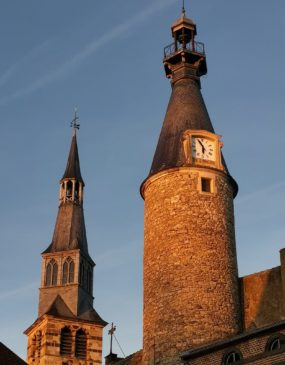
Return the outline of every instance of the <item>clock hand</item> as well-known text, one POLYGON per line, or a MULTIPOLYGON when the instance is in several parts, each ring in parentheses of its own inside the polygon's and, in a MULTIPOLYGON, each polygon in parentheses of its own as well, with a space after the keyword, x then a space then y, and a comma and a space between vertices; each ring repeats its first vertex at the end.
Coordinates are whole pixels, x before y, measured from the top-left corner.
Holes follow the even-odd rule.
POLYGON ((206 149, 205 148, 201 141, 198 139, 198 141, 202 148, 202 153, 204 154, 206 149))

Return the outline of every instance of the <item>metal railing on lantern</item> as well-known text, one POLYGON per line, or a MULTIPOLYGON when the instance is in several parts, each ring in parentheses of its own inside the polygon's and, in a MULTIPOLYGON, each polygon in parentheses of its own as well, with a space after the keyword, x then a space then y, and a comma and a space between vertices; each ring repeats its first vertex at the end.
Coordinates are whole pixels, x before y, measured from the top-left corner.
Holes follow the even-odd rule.
POLYGON ((204 43, 200 42, 192 41, 185 44, 174 42, 164 48, 164 58, 167 58, 173 55, 178 52, 182 51, 183 50, 203 55, 205 55, 205 47, 204 43))

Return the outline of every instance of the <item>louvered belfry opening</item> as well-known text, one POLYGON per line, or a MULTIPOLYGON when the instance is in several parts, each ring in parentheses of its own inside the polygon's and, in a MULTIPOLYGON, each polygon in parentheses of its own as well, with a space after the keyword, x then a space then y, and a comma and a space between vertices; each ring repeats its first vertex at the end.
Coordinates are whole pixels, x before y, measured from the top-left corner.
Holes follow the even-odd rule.
POLYGON ((86 335, 83 330, 78 330, 76 334, 75 352, 75 356, 78 358, 86 358, 86 354, 87 344, 86 335))
POLYGON ((60 350, 60 354, 63 355, 71 355, 72 349, 72 337, 71 332, 69 328, 66 327, 61 330, 60 350))

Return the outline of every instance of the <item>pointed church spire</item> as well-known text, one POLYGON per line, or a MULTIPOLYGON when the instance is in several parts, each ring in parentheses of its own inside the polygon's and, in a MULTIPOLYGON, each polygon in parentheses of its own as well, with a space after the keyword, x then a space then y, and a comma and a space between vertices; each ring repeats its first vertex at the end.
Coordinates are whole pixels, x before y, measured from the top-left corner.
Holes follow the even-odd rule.
POLYGON ((62 178, 62 180, 67 179, 75 179, 82 182, 84 184, 81 174, 77 143, 76 130, 78 130, 80 126, 77 111, 75 111, 74 117, 71 123, 72 131, 72 141, 71 145, 68 159, 66 169, 62 178))
POLYGON ((60 182, 60 202, 52 241, 48 248, 42 253, 42 263, 41 284, 39 294, 38 319, 24 332, 28 337, 28 364, 38 365, 45 364, 102 364, 102 330, 107 323, 101 318, 94 308, 93 303, 93 274, 95 263, 89 255, 85 227, 83 207, 83 194, 84 184, 81 175, 76 135, 76 131, 79 127, 77 113, 72 121, 72 140, 66 170, 60 182))
POLYGON ((52 242, 48 249, 43 253, 52 252, 56 252, 79 249, 87 256, 89 257, 83 210, 83 198, 84 182, 81 175, 79 158, 77 142, 76 129, 79 129, 78 117, 76 112, 71 124, 73 131, 72 136, 72 140, 66 168, 63 176, 60 182, 60 204, 54 232, 52 242))

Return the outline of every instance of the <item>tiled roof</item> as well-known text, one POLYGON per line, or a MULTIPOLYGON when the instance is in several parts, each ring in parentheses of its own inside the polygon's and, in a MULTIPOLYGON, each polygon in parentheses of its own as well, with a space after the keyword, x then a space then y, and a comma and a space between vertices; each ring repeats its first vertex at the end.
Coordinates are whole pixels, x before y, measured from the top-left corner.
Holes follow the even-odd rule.
POLYGON ((3 365, 26 365, 28 364, 19 357, 12 351, 8 348, 1 342, 0 343, 0 364, 3 365))

